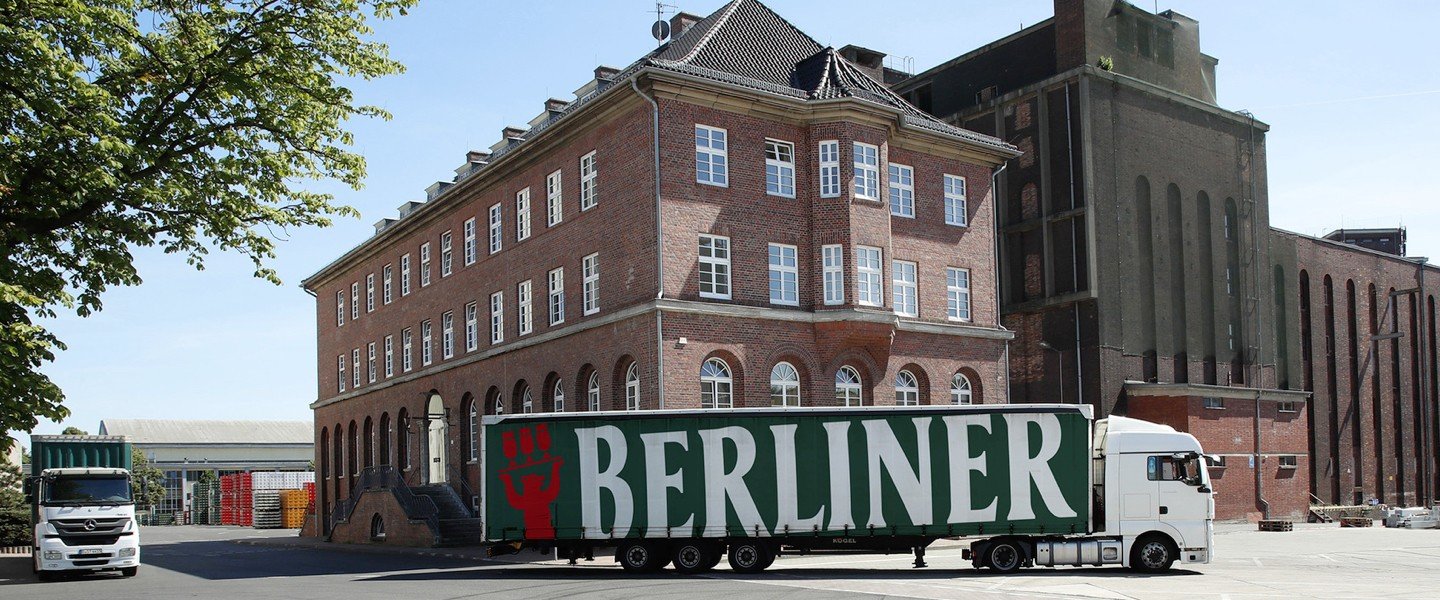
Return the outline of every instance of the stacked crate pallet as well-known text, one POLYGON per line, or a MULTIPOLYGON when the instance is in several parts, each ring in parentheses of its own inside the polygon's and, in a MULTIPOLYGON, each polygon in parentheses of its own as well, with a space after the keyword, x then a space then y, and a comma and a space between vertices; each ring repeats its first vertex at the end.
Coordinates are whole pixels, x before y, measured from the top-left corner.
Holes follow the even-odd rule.
POLYGON ((280 491, 276 490, 262 490, 253 490, 253 502, 252 507, 253 513, 252 522, 254 527, 258 529, 266 529, 281 528, 282 522, 280 491))
POLYGON ((296 490, 285 490, 280 492, 280 508, 282 520, 282 527, 289 529, 299 529, 302 525, 309 505, 308 494, 303 488, 296 490))
POLYGON ((236 508, 236 489, 237 481, 234 475, 225 475, 220 478, 220 507, 219 509, 221 525, 234 525, 238 524, 238 518, 236 508))
POLYGON ((247 527, 253 526, 253 496, 252 477, 250 473, 239 473, 235 475, 237 479, 237 495, 236 500, 237 520, 236 525, 247 527))

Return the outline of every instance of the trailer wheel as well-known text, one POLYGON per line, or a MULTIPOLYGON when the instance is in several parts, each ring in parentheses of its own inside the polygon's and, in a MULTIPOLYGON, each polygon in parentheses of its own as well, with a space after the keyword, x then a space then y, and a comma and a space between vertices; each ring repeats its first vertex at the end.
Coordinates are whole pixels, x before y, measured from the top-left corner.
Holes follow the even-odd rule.
POLYGON ((696 574, 708 571, 718 563, 722 550, 712 543, 698 540, 682 541, 674 547, 672 563, 676 571, 685 574, 696 574))
POLYGON ((662 557, 662 551, 651 542, 634 542, 621 545, 617 550, 617 560, 625 570, 637 572, 651 572, 659 570, 669 561, 662 557))
POLYGON ((1024 551, 1016 540, 1004 539, 994 543, 986 552, 986 563, 992 570, 1002 573, 1012 573, 1018 571, 1024 563, 1024 551))
POLYGON ((764 569, 768 564, 770 550, 764 543, 757 541, 742 541, 731 543, 729 547, 728 560, 731 567, 734 571, 742 573, 755 573, 764 569))
POLYGON ((1168 570, 1176 560, 1178 552, 1168 538, 1158 534, 1149 534, 1141 537, 1132 547, 1131 558, 1131 567, 1137 571, 1149 573, 1156 573, 1168 570))

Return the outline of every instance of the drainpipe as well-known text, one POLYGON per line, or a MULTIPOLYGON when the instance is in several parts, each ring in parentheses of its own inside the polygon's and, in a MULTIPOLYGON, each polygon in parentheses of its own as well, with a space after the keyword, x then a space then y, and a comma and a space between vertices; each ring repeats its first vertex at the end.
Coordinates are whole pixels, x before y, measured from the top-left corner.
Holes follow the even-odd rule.
POLYGON ((657 305, 655 312, 657 348, 656 362, 657 366, 657 396, 659 409, 665 409, 665 378, 664 359, 663 314, 657 303, 665 297, 663 260, 663 247, 664 241, 661 214, 662 203, 661 198, 660 145, 659 108, 655 99, 645 94, 638 86, 638 75, 630 80, 631 86, 635 93, 647 101, 652 106, 652 142, 653 158, 657 255, 656 259, 657 291, 656 297, 657 305))
POLYGON ((1262 452, 1260 419, 1261 413, 1261 390, 1256 389, 1255 394, 1254 423, 1255 465, 1254 471, 1257 503, 1262 510, 1263 519, 1270 519, 1270 504, 1265 499, 1263 491, 1263 456, 1262 452))
MULTIPOLYGON (((1065 87, 1065 102, 1067 159, 1071 162, 1068 167, 1069 179, 1070 210, 1075 209, 1075 176, 1073 147, 1072 120, 1070 105, 1070 87, 1067 83, 1065 87)), ((1077 383, 1076 398, 1076 404, 1084 404, 1083 387, 1083 358, 1081 346, 1081 334, 1080 313, 1078 309, 1079 301, 1072 303, 1072 317, 1074 322, 1075 346, 1075 367, 1077 383)), ((1078 254, 1073 247, 1071 251, 1072 263, 1072 279, 1078 289, 1079 284, 1078 254)), ((1072 233, 1072 244, 1079 238, 1075 220, 1070 218, 1072 233)))
MULTIPOLYGON (((992 199, 991 226, 994 233, 994 248, 992 254, 992 288, 994 292, 994 304, 996 312, 995 321, 996 326, 1003 329, 1000 319, 1001 303, 1001 294, 999 282, 999 257, 1001 238, 998 234, 997 219, 999 200, 998 196, 1000 176, 1008 166, 1008 160, 992 173, 991 195, 992 199)), ((1004 349, 1004 388, 1003 403, 1011 403, 1010 361, 1011 348, 1011 340, 1006 338, 1004 349)))

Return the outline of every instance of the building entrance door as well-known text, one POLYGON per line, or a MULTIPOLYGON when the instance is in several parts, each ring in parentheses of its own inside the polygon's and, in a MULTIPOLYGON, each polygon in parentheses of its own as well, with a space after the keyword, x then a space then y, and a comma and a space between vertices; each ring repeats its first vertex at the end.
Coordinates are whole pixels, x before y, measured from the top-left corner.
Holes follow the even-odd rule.
POLYGON ((427 407, 428 427, 427 433, 429 466, 428 473, 428 483, 443 483, 447 482, 446 471, 447 458, 446 451, 447 424, 442 400, 439 394, 432 394, 427 407))

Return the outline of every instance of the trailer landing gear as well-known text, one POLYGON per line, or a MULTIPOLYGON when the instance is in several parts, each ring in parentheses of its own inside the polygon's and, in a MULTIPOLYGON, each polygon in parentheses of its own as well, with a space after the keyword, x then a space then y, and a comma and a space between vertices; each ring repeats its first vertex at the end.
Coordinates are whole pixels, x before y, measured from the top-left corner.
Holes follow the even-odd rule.
POLYGON ((913 550, 915 557, 913 568, 924 568, 928 566, 924 558, 925 554, 925 546, 915 546, 913 550))

